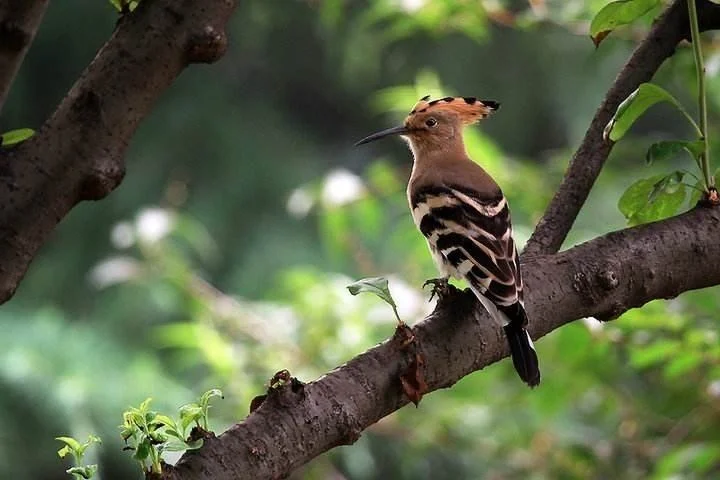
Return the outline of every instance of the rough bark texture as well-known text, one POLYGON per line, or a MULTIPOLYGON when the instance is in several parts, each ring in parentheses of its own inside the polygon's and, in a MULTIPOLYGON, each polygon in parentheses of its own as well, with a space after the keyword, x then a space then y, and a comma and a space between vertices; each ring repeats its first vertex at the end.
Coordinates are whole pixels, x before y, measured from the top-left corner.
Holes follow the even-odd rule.
MULTIPOLYGON (((603 130, 623 100, 642 83, 649 81, 663 62, 675 52, 676 45, 683 39, 690 39, 686 0, 675 0, 662 16, 658 19, 646 38, 639 44, 619 74, 593 118, 582 142, 571 161, 562 182, 528 242, 524 251, 527 255, 553 253, 559 250, 585 201, 614 144, 602 139, 603 130)), ((720 24, 720 6, 707 0, 697 0, 701 31, 718 28, 720 24)))
POLYGON ((223 29, 236 3, 232 0, 197 1, 191 0, 143 0, 135 11, 121 18, 111 38, 101 49, 50 118, 31 139, 12 150, 0 152, 0 304, 11 297, 37 251, 60 220, 80 201, 102 199, 120 183, 125 171, 123 157, 130 139, 141 120, 149 113, 155 101, 188 64, 196 62, 213 62, 223 55, 227 43, 223 29))
MULTIPOLYGON (((609 234, 556 255, 613 146, 602 140, 602 131, 621 101, 643 82, 650 80, 663 61, 674 53, 677 43, 689 36, 686 2, 676 0, 656 23, 619 74, 595 116, 566 173, 565 178, 528 245, 523 264, 531 333, 536 339, 573 320, 593 316, 606 321, 654 299, 673 297, 684 291, 720 284, 720 271, 717 260, 720 248, 714 237, 720 226, 720 210, 700 208, 671 219, 609 234)), ((398 341, 393 339, 373 348, 303 388, 282 387, 269 396, 257 411, 219 436, 208 438, 202 449, 186 453, 175 467, 169 467, 162 476, 167 479, 210 479, 279 478, 333 447, 354 442, 365 428, 408 403, 399 377, 408 371, 412 358, 398 348, 398 341)), ((425 362, 425 378, 429 391, 450 387, 461 378, 510 354, 503 333, 477 304, 473 294, 456 292, 441 301, 432 315, 413 328, 425 362)), ((699 0, 702 28, 706 30, 720 24, 717 6, 705 0, 699 0)))
MULTIPOLYGON (((590 316, 608 320, 656 298, 671 298, 684 291, 720 284, 720 242, 715 241, 720 227, 720 209, 699 208, 668 220, 611 233, 556 255, 538 256, 523 264, 532 336, 537 339, 574 320, 590 316)), ((333 447, 354 442, 365 428, 410 402, 403 394, 399 377, 408 368, 409 360, 396 340, 388 340, 302 388, 282 387, 245 420, 217 437, 208 439, 200 450, 187 453, 175 467, 167 470, 162 478, 177 480, 281 478, 296 468, 333 447)), ((464 376, 502 359, 510 353, 504 335, 470 293, 458 291, 440 302, 432 315, 413 328, 425 361, 425 378, 430 391, 451 386, 464 376)))
POLYGON ((31 43, 50 0, 1 0, 0 5, 0 110, 1 112, 12 83, 31 43))
MULTIPOLYGON (((17 148, 0 152, 0 304, 11 297, 37 251, 60 220, 81 200, 101 199, 118 185, 124 174, 123 154, 132 135, 159 95, 190 62, 213 62, 225 52, 226 41, 223 29, 236 3, 231 0, 143 0, 136 11, 121 18, 112 36, 38 133, 17 148)), ((685 1, 675 0, 634 53, 608 93, 572 161, 563 182, 528 245, 523 264, 532 334, 536 339, 573 320, 589 316, 607 320, 653 299, 673 297, 684 291, 720 284, 720 244, 716 238, 720 227, 720 209, 700 208, 671 219, 609 234, 556 255, 612 147, 602 141, 601 131, 622 99, 652 75, 688 33, 685 1)), ((408 370, 412 359, 394 338, 371 349, 310 384, 278 387, 253 414, 218 437, 210 436, 200 450, 187 452, 176 466, 166 468, 163 479, 197 479, 278 478, 335 446, 354 442, 365 428, 408 403, 401 387, 400 376, 408 370)), ((441 301, 433 314, 412 329, 425 362, 425 378, 429 391, 452 386, 459 379, 509 355, 505 337, 470 293, 454 292, 441 301)), ((48 0, 0 1, 0 94, 7 89, 48 0), (7 25, 19 25, 22 33, 11 52, 2 36, 15 31, 7 25), (23 5, 24 16, 8 24, 10 5, 23 5)), ((720 25, 720 7, 706 0, 698 0, 703 30, 720 25)))

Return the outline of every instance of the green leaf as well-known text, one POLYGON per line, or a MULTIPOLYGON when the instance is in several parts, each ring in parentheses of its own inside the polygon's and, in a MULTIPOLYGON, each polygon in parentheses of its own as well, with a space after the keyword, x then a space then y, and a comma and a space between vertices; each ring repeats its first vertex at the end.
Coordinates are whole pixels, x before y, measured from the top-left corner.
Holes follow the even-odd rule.
POLYGON ((681 184, 684 174, 682 171, 674 171, 672 174, 665 176, 655 183, 648 197, 648 203, 655 203, 660 195, 667 194, 673 194, 682 186, 681 184))
POLYGON ((390 293, 387 279, 383 277, 371 277, 359 280, 346 287, 352 295, 358 295, 359 293, 368 292, 374 294, 386 302, 392 307, 396 317, 401 321, 397 312, 397 307, 390 293))
POLYGON ((643 83, 621 103, 612 119, 608 123, 603 132, 603 139, 609 139, 615 142, 622 138, 629 129, 640 116, 649 108, 659 102, 667 102, 675 106, 679 111, 685 115, 697 131, 697 126, 681 105, 671 94, 661 87, 651 83, 643 83))
POLYGON ((183 451, 188 449, 186 444, 185 443, 184 439, 181 439, 181 441, 176 441, 170 442, 164 446, 164 451, 171 452, 176 452, 183 451))
POLYGON ((198 420, 202 416, 203 412, 202 408, 194 402, 189 404, 184 405, 179 409, 180 417, 180 421, 183 432, 193 422, 198 420))
POLYGON ((67 447, 73 452, 71 453, 76 454, 82 450, 82 447, 79 441, 71 437, 60 436, 62 437, 57 437, 54 439, 66 444, 67 445, 58 451, 58 454, 61 458, 71 452, 67 451, 61 455, 60 452, 66 450, 67 447))
POLYGON ((620 26, 629 24, 649 11, 660 3, 660 0, 619 0, 610 3, 604 7, 596 14, 591 23, 590 28, 590 35, 596 48, 602 41, 611 31, 620 26))
POLYGON ((149 457, 151 449, 153 448, 148 437, 145 437, 137 446, 134 453, 133 457, 137 460, 142 462, 149 457))
POLYGON ((146 424, 151 425, 157 415, 157 412, 153 411, 147 411, 149 412, 145 412, 144 418, 146 424))
POLYGON ((64 458, 65 457, 69 454, 73 454, 74 456, 74 453, 67 444, 57 451, 57 453, 60 458, 64 458))
POLYGON ((160 426, 165 427, 168 434, 172 430, 178 430, 178 426, 175 420, 166 415, 159 414, 155 416, 152 422, 153 426, 160 426))
POLYGON ((187 451, 188 450, 193 450, 198 449, 203 446, 204 440, 201 438, 193 441, 187 442, 185 443, 187 451))
POLYGON ((199 404, 202 408, 206 409, 208 407, 210 399, 214 397, 223 397, 222 391, 216 388, 207 391, 201 395, 199 400, 199 404))
POLYGON ((161 444, 167 442, 169 437, 165 434, 157 430, 153 431, 148 434, 151 441, 154 445, 161 444))
POLYGON ((144 414, 149 410, 149 406, 152 401, 152 397, 149 397, 144 400, 140 405, 138 409, 137 409, 139 413, 144 414))
POLYGON ((23 128, 4 132, 0 138, 0 146, 5 147, 14 145, 26 140, 32 136, 35 132, 34 130, 27 128, 23 128))
POLYGON ((683 171, 675 171, 668 175, 658 175, 648 178, 639 180, 631 185, 622 195, 618 203, 618 207, 631 225, 635 225, 659 220, 674 215, 684 202, 686 195, 685 185, 680 183, 684 175, 683 171))
POLYGON ((93 464, 94 465, 89 465, 81 467, 73 467, 67 470, 66 469, 66 473, 73 475, 78 475, 85 479, 89 479, 93 477, 97 471, 97 465, 93 464))
POLYGON ((648 149, 646 156, 646 163, 649 165, 653 163, 670 159, 682 151, 686 151, 695 161, 704 152, 704 140, 688 141, 673 140, 671 141, 662 141, 654 143, 648 149))
POLYGON ((132 12, 136 8, 139 3, 139 0, 109 0, 109 1, 117 11, 121 13, 125 13, 132 12))
POLYGON ((77 451, 78 457, 78 462, 88 447, 95 443, 102 443, 101 439, 98 437, 94 435, 90 434, 87 441, 81 445, 77 451))

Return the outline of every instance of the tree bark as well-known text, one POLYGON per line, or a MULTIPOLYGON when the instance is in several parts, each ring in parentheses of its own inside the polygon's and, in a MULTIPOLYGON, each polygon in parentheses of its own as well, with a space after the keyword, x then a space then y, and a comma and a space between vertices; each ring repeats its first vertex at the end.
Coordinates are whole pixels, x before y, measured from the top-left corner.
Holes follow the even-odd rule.
MULTIPOLYGON (((135 11, 121 18, 114 33, 36 136, 12 149, 0 151, 0 304, 12 296, 35 254, 59 221, 80 201, 102 199, 117 186, 124 176, 123 156, 134 131, 162 92, 190 62, 213 62, 222 56, 227 44, 223 29, 236 4, 231 0, 142 0, 135 11)), ((647 81, 688 32, 684 0, 676 0, 631 57, 598 111, 556 195, 530 241, 523 264, 532 334, 536 339, 573 320, 591 315, 606 321, 653 299, 673 297, 684 291, 720 284, 720 245, 716 240, 720 219, 719 209, 699 208, 672 219, 615 232, 556 255, 612 147, 602 142, 601 131, 618 105, 640 82, 647 81)), ((399 378, 410 369, 413 360, 394 338, 362 354, 318 380, 305 385, 292 384, 275 389, 258 410, 220 436, 207 438, 202 449, 187 452, 176 466, 167 468, 162 478, 181 479, 279 478, 334 446, 353 443, 365 428, 408 403, 399 378)), ((509 355, 504 335, 469 292, 453 292, 439 303, 434 313, 412 329, 424 363, 424 378, 429 391, 452 386, 459 379, 509 355)), ((0 71, 4 60, 9 66, 7 76, 0 78, 0 93, 6 93, 48 0, 28 0, 24 43, 12 53, 0 51, 0 71)), ((702 29, 715 28, 720 8, 707 0, 700 0, 702 29)), ((0 0, 0 41, 7 27, 5 7, 13 0, 0 0)))
MULTIPOLYGON (((293 470, 333 447, 353 443, 365 428, 410 402, 401 388, 400 376, 407 371, 411 360, 396 340, 391 339, 363 353, 319 379, 302 387, 289 385, 281 387, 268 397, 260 407, 243 421, 217 437, 207 438, 202 449, 187 452, 175 467, 168 467, 161 478, 174 480, 282 478, 293 470)), ((663 221, 614 232, 555 255, 536 256, 523 264, 531 333, 537 339, 574 320, 587 317, 610 320, 626 311, 658 298, 671 298, 685 291, 720 284, 720 243, 716 240, 720 225, 720 209, 699 207, 685 214, 663 221)), ((434 313, 412 329, 425 362, 424 375, 429 391, 452 386, 462 377, 500 360, 510 354, 504 334, 470 292, 455 292, 439 301, 434 313)))
MULTIPOLYGON (((603 139, 603 131, 622 101, 642 83, 650 81, 661 64, 675 52, 676 45, 684 39, 690 40, 686 0, 675 0, 656 22, 645 39, 637 47, 619 74, 596 113, 579 147, 573 156, 562 182, 523 251, 528 255, 554 253, 558 251, 562 245, 613 147, 613 143, 603 139)), ((707 0, 698 0, 700 31, 715 29, 720 25, 720 6, 707 0)))
POLYGON ((118 186, 124 175, 124 153, 138 124, 151 110, 155 101, 189 63, 210 63, 223 56, 227 44, 224 27, 235 7, 233 0, 196 1, 192 0, 143 0, 135 11, 122 16, 111 38, 101 49, 50 118, 32 138, 12 150, 0 151, 0 303, 7 301, 14 293, 35 254, 61 219, 80 201, 101 199, 118 186))
MULTIPOLYGON (((602 139, 602 131, 619 105, 640 83, 650 80, 665 59, 673 54, 678 43, 690 36, 685 0, 675 0, 626 63, 597 112, 579 149, 575 154, 560 187, 533 234, 522 258, 531 334, 537 339, 569 322, 590 316, 609 321, 631 308, 638 307, 656 298, 671 298, 685 291, 720 284, 720 270, 717 260, 720 248, 714 237, 720 225, 720 210, 700 207, 672 219, 611 233, 556 255, 613 147, 602 139)), ((291 383, 271 392, 259 409, 218 437, 210 436, 200 450, 187 452, 175 466, 166 468, 164 479, 209 479, 282 478, 296 468, 335 446, 353 443, 367 427, 411 401, 404 393, 400 378, 414 368, 413 357, 404 352, 395 337, 353 359, 319 379, 301 387, 291 383)), ((450 387, 461 378, 510 354, 504 334, 470 292, 456 292, 438 302, 435 312, 412 329, 424 362, 423 374, 428 391, 450 387)), ((720 26, 719 7, 706 0, 699 0, 703 30, 720 26)))
POLYGON ((50 0, 1 0, 0 5, 0 110, 1 112, 13 81, 32 42, 50 0))

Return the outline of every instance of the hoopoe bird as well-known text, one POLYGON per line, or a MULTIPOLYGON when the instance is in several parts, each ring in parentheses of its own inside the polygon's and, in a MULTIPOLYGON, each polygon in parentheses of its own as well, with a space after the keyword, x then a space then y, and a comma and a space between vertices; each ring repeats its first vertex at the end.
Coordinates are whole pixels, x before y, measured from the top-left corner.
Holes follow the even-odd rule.
POLYGON ((463 127, 478 122, 499 108, 499 103, 470 97, 447 97, 431 101, 427 95, 415 105, 402 125, 373 134, 359 141, 356 145, 360 145, 393 135, 401 135, 408 143, 415 161, 407 189, 407 194, 414 222, 426 239, 433 257, 443 277, 429 281, 440 293, 450 277, 465 279, 475 295, 497 322, 502 325, 510 347, 513 364, 521 379, 531 387, 537 386, 540 381, 538 358, 527 330, 528 319, 523 302, 523 284, 517 251, 512 235, 512 229, 507 201, 499 186, 487 172, 468 157, 463 140, 463 127))

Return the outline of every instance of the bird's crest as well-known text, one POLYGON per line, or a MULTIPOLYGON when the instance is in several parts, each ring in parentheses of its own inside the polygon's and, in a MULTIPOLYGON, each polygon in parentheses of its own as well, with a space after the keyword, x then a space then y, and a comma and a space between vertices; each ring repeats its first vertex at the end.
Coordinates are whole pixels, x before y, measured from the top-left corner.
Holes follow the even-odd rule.
POLYGON ((459 116, 463 124, 469 125, 487 117, 491 113, 500 107, 500 103, 490 100, 479 100, 475 97, 446 97, 439 99, 431 100, 429 95, 420 99, 410 112, 408 119, 417 113, 421 113, 435 111, 442 111, 451 112, 459 116))

